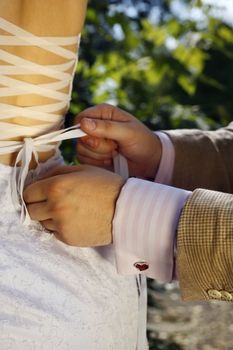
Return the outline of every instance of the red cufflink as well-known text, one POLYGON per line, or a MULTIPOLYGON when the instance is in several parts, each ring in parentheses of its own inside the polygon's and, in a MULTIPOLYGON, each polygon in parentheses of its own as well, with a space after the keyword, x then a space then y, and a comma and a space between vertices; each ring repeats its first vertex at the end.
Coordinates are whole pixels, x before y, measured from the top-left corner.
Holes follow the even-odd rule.
POLYGON ((147 262, 143 261, 139 262, 134 263, 134 268, 135 266, 138 270, 143 271, 147 270, 149 268, 149 264, 147 262))

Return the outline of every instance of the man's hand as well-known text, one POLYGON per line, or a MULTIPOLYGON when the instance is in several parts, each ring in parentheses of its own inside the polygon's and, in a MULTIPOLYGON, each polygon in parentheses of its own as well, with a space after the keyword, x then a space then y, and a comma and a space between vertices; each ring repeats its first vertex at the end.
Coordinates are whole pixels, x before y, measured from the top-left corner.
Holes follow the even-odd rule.
POLYGON ((58 239, 69 245, 84 247, 90 247, 106 245, 112 243, 112 221, 115 209, 115 204, 122 186, 123 186, 123 181, 121 177, 104 169, 80 165, 82 166, 64 166, 56 168, 43 179, 28 186, 24 192, 24 199, 27 204, 28 210, 32 220, 40 221, 43 226, 48 230, 54 233, 58 239))
POLYGON ((79 114, 76 118, 76 122, 81 124, 81 129, 89 135, 79 139, 77 147, 78 159, 82 163, 99 166, 112 170, 112 158, 118 152, 127 159, 129 168, 129 175, 139 177, 145 179, 150 179, 155 177, 160 161, 162 148, 158 137, 139 121, 134 117, 128 113, 116 107, 104 104, 89 108, 79 114))

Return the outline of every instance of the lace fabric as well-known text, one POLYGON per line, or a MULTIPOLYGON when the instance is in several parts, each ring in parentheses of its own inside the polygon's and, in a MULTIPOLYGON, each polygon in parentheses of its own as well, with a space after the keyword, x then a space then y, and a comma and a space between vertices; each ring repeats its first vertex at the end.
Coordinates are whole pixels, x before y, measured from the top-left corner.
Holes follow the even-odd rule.
MULTIPOLYGON (((49 234, 38 224, 33 222, 28 226, 22 225, 12 202, 10 177, 13 171, 12 167, 0 165, 0 202, 2 203, 0 233, 0 301, 1 305, 0 318, 0 346, 2 350, 42 350, 64 349, 71 350, 83 349, 94 350, 135 350, 137 341, 138 311, 138 295, 134 276, 121 276, 117 274, 114 261, 114 255, 111 247, 94 249, 70 247, 55 239, 53 235, 49 234)), ((58 156, 39 166, 40 170, 29 172, 29 178, 34 179, 40 176, 56 164, 60 164, 62 160, 58 156)))

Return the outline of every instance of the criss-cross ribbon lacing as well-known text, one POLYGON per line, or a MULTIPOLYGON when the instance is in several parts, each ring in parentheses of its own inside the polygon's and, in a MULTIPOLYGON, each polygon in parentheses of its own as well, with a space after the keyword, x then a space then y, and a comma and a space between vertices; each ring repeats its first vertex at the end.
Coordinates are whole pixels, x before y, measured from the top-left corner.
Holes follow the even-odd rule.
POLYGON ((23 135, 27 135, 31 137, 44 133, 49 129, 49 123, 55 126, 61 126, 63 116, 58 111, 63 110, 67 111, 71 97, 72 83, 76 67, 77 59, 77 54, 70 50, 61 46, 75 45, 79 46, 80 35, 69 37, 38 37, 9 22, 0 17, 0 29, 12 35, 0 35, 0 46, 35 46, 63 58, 66 62, 61 64, 51 65, 44 65, 33 62, 8 52, 4 49, 0 49, 0 59, 8 64, 0 65, 0 81, 2 86, 0 89, 0 97, 18 96, 28 94, 33 94, 52 99, 54 101, 45 105, 35 105, 25 107, 0 103, 0 116, 1 140, 23 135), (12 118, 21 117, 28 118, 40 121, 39 125, 33 126, 22 126, 16 125, 12 129, 12 123, 1 122, 1 120, 12 118), (26 75, 40 75, 52 78, 55 82, 35 84, 14 78, 11 76, 24 76, 26 75), (67 89, 69 92, 61 92, 62 89, 67 89))
POLYGON ((54 65, 44 65, 33 62, 6 51, 6 49, 0 48, 0 59, 7 63, 0 66, 0 97, 18 96, 28 94, 33 94, 49 98, 53 101, 47 105, 19 106, 0 102, 0 128, 1 132, 0 139, 0 154, 10 154, 18 151, 18 154, 13 171, 12 182, 12 196, 17 209, 21 208, 21 218, 24 224, 30 223, 30 219, 23 198, 23 190, 32 157, 33 156, 38 163, 38 152, 46 152, 52 150, 57 147, 57 143, 63 140, 73 138, 80 137, 85 135, 77 126, 62 130, 56 130, 61 128, 63 121, 63 116, 59 111, 67 111, 71 97, 72 83, 76 67, 77 59, 77 54, 63 46, 75 45, 79 46, 80 35, 69 37, 39 37, 9 22, 0 17, 0 28, 8 34, 0 35, 0 47, 17 46, 35 46, 54 54, 60 57, 67 62, 54 65), (52 78, 54 82, 35 84, 21 80, 17 77, 28 75, 40 75, 46 77, 52 78), (13 123, 13 119, 18 117, 31 119, 39 121, 37 125, 29 126, 24 126, 13 123), (9 141, 9 139, 21 137, 25 137, 23 141, 9 141), (12 123, 3 120, 12 119, 12 123), (62 92, 63 89, 68 92, 62 92), (16 168, 20 165, 19 169, 16 168))
MULTIPOLYGON (((71 97, 72 83, 76 67, 77 59, 77 54, 63 47, 70 45, 79 45, 80 35, 69 37, 38 37, 27 31, 9 22, 0 17, 0 28, 9 34, 0 36, 0 46, 35 46, 68 60, 65 63, 53 65, 43 65, 30 61, 8 52, 0 48, 0 59, 8 63, 0 66, 0 81, 2 85, 0 88, 0 97, 18 96, 25 94, 33 94, 51 98, 54 102, 44 105, 29 106, 25 107, 0 103, 0 127, 1 132, 0 139, 0 154, 7 154, 18 152, 13 172, 12 181, 12 192, 13 200, 18 210, 21 209, 21 219, 24 224, 30 223, 30 219, 23 198, 23 190, 32 157, 38 162, 38 152, 46 152, 52 150, 57 147, 57 143, 68 139, 81 137, 85 135, 78 126, 50 132, 48 130, 60 128, 63 121, 63 116, 58 111, 63 110, 67 111, 71 97), (40 75, 52 78, 57 81, 49 83, 34 84, 10 77, 11 76, 31 75, 32 74, 40 75), (2 121, 1 120, 10 119, 18 116, 40 121, 39 125, 25 126, 2 121), (22 136, 26 136, 23 141, 8 141, 8 139, 22 136), (59 91, 65 88, 69 91, 66 93, 59 91), (19 169, 16 168, 20 165, 19 169)), ((128 173, 127 168, 127 164, 123 157, 117 156, 114 161, 116 172, 120 173, 126 178, 128 173)))
POLYGON ((55 148, 55 144, 59 143, 63 140, 71 139, 79 137, 86 135, 77 125, 69 128, 51 132, 41 136, 33 138, 28 137, 21 141, 0 141, 0 154, 7 154, 15 152, 18 152, 13 170, 12 179, 12 198, 17 210, 21 210, 21 221, 25 224, 30 224, 31 221, 28 213, 27 208, 23 199, 23 193, 25 181, 27 177, 31 160, 33 155, 38 164, 38 152, 47 152, 52 150, 55 148))

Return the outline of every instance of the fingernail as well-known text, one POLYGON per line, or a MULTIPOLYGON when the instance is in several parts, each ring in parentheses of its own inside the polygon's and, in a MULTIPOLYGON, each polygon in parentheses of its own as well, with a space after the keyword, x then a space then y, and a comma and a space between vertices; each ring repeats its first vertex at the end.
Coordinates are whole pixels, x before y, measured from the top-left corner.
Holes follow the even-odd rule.
POLYGON ((87 118, 85 118, 85 127, 90 130, 95 130, 96 128, 96 122, 94 120, 87 118))

